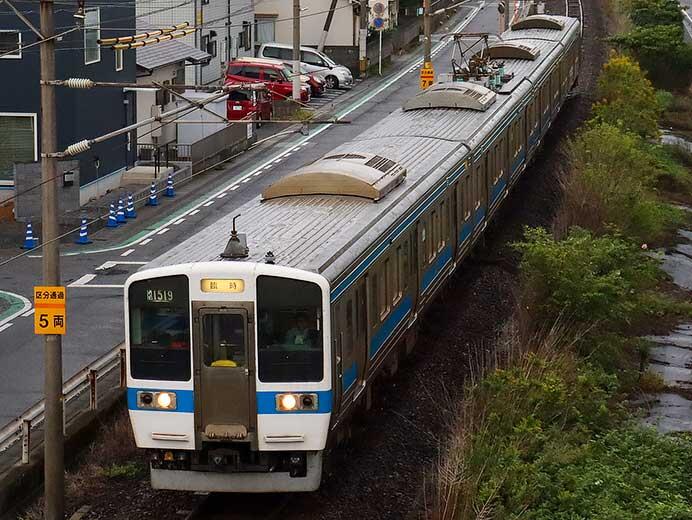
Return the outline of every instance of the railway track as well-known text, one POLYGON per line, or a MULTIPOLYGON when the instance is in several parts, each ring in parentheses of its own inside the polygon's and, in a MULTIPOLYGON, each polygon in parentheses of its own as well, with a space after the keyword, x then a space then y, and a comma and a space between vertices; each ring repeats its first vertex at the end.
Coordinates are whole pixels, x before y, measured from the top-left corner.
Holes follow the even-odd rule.
POLYGON ((565 15, 570 17, 577 18, 581 22, 581 26, 580 33, 583 38, 584 26, 584 21, 582 0, 565 0, 565 15))
POLYGON ((198 503, 196 507, 186 516, 184 520, 278 520, 291 501, 291 496, 287 494, 221 494, 211 493, 198 503))

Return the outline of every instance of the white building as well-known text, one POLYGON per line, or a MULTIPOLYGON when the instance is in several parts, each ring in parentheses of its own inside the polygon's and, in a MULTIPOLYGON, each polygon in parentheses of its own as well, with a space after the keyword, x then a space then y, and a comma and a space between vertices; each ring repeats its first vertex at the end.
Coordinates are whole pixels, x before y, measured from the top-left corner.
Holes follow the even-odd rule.
POLYGON ((161 7, 160 3, 147 0, 137 0, 137 15, 143 22, 155 28, 186 22, 199 30, 181 40, 211 55, 209 63, 186 68, 185 82, 189 84, 207 84, 220 82, 224 76, 227 62, 239 56, 253 56, 254 48, 252 25, 254 21, 255 0, 193 0, 174 7, 161 7))

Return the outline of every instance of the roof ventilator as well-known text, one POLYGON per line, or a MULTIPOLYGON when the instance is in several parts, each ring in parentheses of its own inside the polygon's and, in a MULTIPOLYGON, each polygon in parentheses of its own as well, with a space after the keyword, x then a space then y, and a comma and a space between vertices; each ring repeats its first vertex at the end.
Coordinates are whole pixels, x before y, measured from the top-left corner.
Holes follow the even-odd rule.
POLYGON ((514 41, 503 41, 491 43, 482 53, 487 54, 490 59, 512 59, 535 60, 540 54, 540 49, 533 47, 514 41))
POLYGON ((406 169, 396 162, 382 156, 369 153, 346 153, 326 156, 298 170, 294 174, 281 179, 264 190, 262 194, 263 200, 302 195, 330 195, 363 197, 377 202, 404 181, 406 176, 406 169))
POLYGON ((247 258, 249 254, 249 249, 247 246, 247 239, 245 234, 238 234, 236 228, 236 219, 241 215, 239 214, 232 218, 232 227, 231 236, 224 251, 219 255, 223 258, 232 259, 238 259, 247 258))
POLYGON ((558 18, 547 15, 533 15, 520 19, 511 25, 511 31, 530 29, 541 29, 556 30, 561 31, 564 27, 564 22, 558 18))
POLYGON ((462 81, 455 82, 437 83, 408 100, 403 107, 404 111, 420 109, 443 108, 470 109, 480 111, 486 111, 496 100, 496 92, 479 84, 462 81))

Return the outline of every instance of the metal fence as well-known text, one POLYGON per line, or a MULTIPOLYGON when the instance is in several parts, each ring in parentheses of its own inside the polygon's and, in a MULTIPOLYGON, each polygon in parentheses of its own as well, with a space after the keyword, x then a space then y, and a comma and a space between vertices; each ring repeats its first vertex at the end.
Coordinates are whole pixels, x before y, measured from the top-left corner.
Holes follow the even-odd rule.
POLYGON ((157 171, 162 166, 168 167, 170 162, 182 162, 191 160, 191 145, 173 144, 160 145, 148 144, 137 144, 137 160, 140 164, 145 163, 153 163, 157 171))
MULTIPOLYGON (((63 384, 63 430, 73 420, 85 412, 98 410, 101 397, 114 390, 124 390, 126 383, 126 366, 124 345, 120 344, 108 353, 84 368, 63 384)), ((42 432, 45 408, 43 399, 30 408, 19 417, 4 426, 0 432, 0 466, 7 467, 21 461, 24 465, 29 463, 32 448, 36 447, 38 439, 35 434, 42 432), (21 446, 20 450, 16 447, 21 446)))

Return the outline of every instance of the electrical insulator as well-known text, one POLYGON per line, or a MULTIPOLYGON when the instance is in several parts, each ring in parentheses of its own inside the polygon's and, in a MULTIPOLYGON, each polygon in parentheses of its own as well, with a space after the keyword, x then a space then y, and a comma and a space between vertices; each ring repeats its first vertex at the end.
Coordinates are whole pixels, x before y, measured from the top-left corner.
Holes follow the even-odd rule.
POLYGON ((94 87, 95 83, 91 79, 83 78, 70 78, 65 81, 64 85, 70 88, 81 89, 89 89, 94 87))

